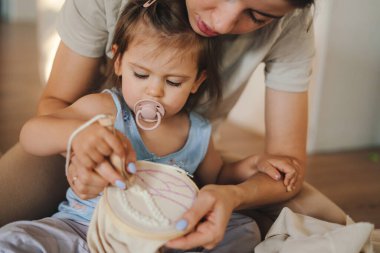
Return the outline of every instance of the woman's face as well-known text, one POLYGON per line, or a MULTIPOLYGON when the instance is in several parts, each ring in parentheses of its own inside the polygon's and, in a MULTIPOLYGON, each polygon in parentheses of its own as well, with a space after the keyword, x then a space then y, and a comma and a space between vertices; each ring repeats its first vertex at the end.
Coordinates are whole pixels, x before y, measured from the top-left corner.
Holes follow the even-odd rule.
POLYGON ((224 34, 241 34, 250 32, 258 29, 283 16, 294 9, 294 7, 290 6, 286 0, 186 0, 186 2, 190 23, 194 31, 201 35, 209 37, 224 34))

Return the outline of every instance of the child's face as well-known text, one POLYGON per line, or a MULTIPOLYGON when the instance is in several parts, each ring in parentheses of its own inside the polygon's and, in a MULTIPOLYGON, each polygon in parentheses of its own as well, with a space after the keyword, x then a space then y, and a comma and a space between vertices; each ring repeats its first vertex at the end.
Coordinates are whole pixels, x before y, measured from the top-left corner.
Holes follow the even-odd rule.
POLYGON ((115 73, 122 76, 122 92, 127 105, 132 109, 137 101, 144 99, 151 99, 160 103, 165 107, 165 118, 172 116, 181 111, 191 93, 195 93, 207 76, 203 73, 197 80, 196 76, 198 71, 196 61, 194 54, 181 50, 174 50, 171 48, 157 47, 155 42, 145 42, 134 43, 130 44, 128 50, 115 63, 115 73))

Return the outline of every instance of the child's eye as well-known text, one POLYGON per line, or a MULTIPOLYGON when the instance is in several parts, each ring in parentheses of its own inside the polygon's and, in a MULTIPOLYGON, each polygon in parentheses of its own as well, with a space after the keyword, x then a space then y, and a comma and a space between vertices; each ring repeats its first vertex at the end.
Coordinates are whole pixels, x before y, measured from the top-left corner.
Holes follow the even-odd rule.
POLYGON ((138 72, 134 72, 134 76, 140 79, 146 79, 150 76, 149 75, 137 73, 138 72))
POLYGON ((247 12, 249 16, 253 22, 259 25, 262 25, 266 23, 268 21, 266 20, 259 19, 256 17, 256 13, 252 11, 249 11, 247 12))
POLYGON ((181 86, 182 83, 180 82, 176 82, 168 80, 166 80, 167 84, 171 85, 172 86, 177 87, 181 86))

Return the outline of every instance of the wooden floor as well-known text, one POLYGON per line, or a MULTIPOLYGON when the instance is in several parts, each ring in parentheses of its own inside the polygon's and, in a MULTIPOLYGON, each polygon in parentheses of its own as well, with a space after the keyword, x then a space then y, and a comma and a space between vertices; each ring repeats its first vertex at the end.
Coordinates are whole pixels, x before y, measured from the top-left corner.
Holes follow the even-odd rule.
MULTIPOLYGON (((38 76, 38 57, 36 37, 36 27, 32 24, 25 24, 11 25, 1 24, 0 29, 0 127, 0 152, 4 152, 18 140, 18 134, 23 123, 34 113, 36 102, 41 91, 41 85, 38 76)), ((370 149, 336 153, 311 155, 309 159, 307 180, 339 205, 356 221, 368 221, 374 223, 380 229, 380 147, 370 149)), ((246 133, 242 132, 236 134, 244 138, 246 133)), ((260 145, 259 140, 255 145, 260 145)))
POLYGON ((356 221, 368 221, 375 224, 376 228, 380 228, 380 148, 371 148, 369 149, 329 154, 320 154, 310 156, 308 169, 307 180, 336 203, 356 221))

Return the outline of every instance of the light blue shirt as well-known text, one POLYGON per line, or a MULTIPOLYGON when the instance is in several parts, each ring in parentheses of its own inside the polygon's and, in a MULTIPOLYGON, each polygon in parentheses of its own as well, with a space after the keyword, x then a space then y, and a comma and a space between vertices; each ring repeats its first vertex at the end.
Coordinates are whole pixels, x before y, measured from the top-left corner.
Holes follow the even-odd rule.
MULTIPOLYGON (((211 126, 207 120, 195 112, 189 112, 190 126, 187 140, 185 144, 180 150, 162 157, 150 152, 144 144, 139 132, 132 112, 128 107, 119 91, 113 89, 104 91, 112 96, 114 102, 117 110, 114 127, 128 137, 137 155, 137 159, 172 165, 183 169, 192 175, 203 160, 207 151, 211 134, 211 126)), ((88 225, 100 196, 87 200, 83 200, 78 197, 70 187, 66 194, 67 200, 61 203, 58 208, 59 212, 53 215, 53 217, 68 219, 73 220, 88 225)))

